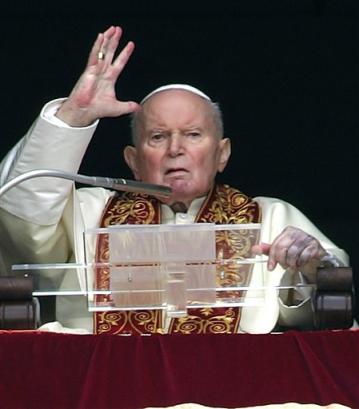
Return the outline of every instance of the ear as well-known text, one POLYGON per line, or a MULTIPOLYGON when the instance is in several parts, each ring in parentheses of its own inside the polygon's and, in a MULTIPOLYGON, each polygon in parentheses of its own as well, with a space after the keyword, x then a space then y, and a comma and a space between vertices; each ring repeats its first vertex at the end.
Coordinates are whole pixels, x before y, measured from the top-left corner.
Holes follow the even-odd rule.
POLYGON ((137 165, 137 151, 135 147, 133 146, 129 146, 129 145, 125 147, 124 152, 124 158, 127 164, 131 170, 136 180, 140 180, 139 175, 139 173, 137 165))
POLYGON ((222 173, 227 164, 231 154, 231 143, 229 138, 224 138, 219 141, 219 157, 218 168, 218 172, 222 173))

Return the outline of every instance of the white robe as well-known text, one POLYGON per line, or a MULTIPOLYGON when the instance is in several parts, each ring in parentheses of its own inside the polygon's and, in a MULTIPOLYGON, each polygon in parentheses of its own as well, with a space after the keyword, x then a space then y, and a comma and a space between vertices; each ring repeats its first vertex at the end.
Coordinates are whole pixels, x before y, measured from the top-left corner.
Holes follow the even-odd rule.
MULTIPOLYGON (((72 261, 84 262, 83 233, 85 229, 98 227, 104 206, 113 192, 100 188, 87 188, 75 190, 72 182, 57 178, 42 177, 23 182, 6 193, 0 200, 0 251, 4 271, 10 271, 11 264, 28 263, 60 263, 72 261)), ((85 128, 71 128, 51 117, 59 103, 58 99, 47 104, 39 117, 22 140, 10 151, 1 164, 0 171, 0 185, 25 172, 36 169, 57 169, 76 173, 98 123, 85 128)), ((307 327, 312 321, 311 301, 307 294, 298 295, 304 300, 297 305, 285 306, 285 293, 278 297, 278 290, 271 290, 266 292, 265 306, 243 308, 239 331, 254 333, 263 333, 270 332, 278 321, 285 326, 307 327)), ((348 258, 345 252, 338 248, 315 227, 301 212, 291 205, 279 199, 264 197, 256 197, 262 212, 261 240, 270 244, 287 225, 298 227, 315 237, 321 242, 322 246, 332 254, 344 265, 348 265, 348 258)), ((82 328, 92 333, 92 315, 87 308, 87 300, 85 296, 60 296, 57 301, 56 317, 61 324, 70 328, 82 328)), ((73 271, 68 273, 48 276, 44 273, 42 279, 62 288, 80 288, 81 279, 73 271)), ((293 278, 278 265, 274 271, 265 273, 265 285, 272 286, 291 283, 293 278)))

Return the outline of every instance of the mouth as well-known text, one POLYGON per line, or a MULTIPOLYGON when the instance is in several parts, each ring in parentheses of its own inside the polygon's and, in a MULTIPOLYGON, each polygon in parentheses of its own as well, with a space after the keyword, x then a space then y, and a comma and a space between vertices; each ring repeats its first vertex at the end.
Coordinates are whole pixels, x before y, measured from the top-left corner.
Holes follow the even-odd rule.
POLYGON ((172 176, 170 177, 182 176, 188 173, 188 171, 184 168, 171 168, 165 171, 165 176, 172 176))

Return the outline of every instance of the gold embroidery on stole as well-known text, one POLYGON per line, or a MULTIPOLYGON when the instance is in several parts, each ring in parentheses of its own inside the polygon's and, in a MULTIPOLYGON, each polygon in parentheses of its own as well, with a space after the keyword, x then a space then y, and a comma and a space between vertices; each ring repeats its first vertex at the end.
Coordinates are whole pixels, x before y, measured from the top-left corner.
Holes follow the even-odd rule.
MULTIPOLYGON (((197 215, 196 222, 223 224, 256 223, 260 221, 261 216, 258 204, 239 191, 226 185, 216 185, 208 196, 197 215)), ((198 333, 234 333, 238 332, 240 317, 240 307, 230 307, 226 308, 190 308, 187 317, 172 319, 167 333, 179 333, 183 334, 198 333)), ((125 193, 120 196, 116 196, 110 199, 103 213, 101 227, 118 224, 160 224, 160 204, 156 199, 149 196, 130 193, 125 193)), ((96 334, 105 333, 117 334, 124 333, 138 334, 145 333, 163 333, 161 310, 144 311, 115 311, 94 313, 94 326, 96 334)), ((249 254, 251 248, 258 238, 244 232, 239 239, 237 235, 224 231, 216 236, 217 252, 217 257, 226 259, 244 257, 249 254)), ((218 285, 247 285, 250 277, 248 265, 236 266, 227 263, 225 268, 218 268, 217 273, 218 285)), ((108 236, 98 241, 97 252, 97 261, 108 261, 108 236)), ((96 272, 98 288, 109 289, 109 270, 102 268, 96 272)), ((237 297, 239 292, 233 292, 233 297, 237 297)))
MULTIPOLYGON (((116 195, 109 200, 103 213, 101 227, 107 227, 111 225, 124 224, 158 224, 160 220, 160 203, 154 198, 144 195, 139 195, 127 192, 119 196, 116 195)), ((153 333, 162 327, 162 310, 156 310, 150 311, 144 310, 139 310, 135 311, 114 311, 96 312, 93 314, 94 320, 94 333, 99 334, 107 333, 114 334, 140 334, 153 333)), ((109 258, 109 250, 108 235, 101 235, 97 243, 96 260, 99 262, 108 262, 109 258)), ((110 285, 110 280, 109 269, 103 267, 96 270, 96 288, 102 290, 108 290, 110 285)), ((97 304, 101 305, 101 301, 107 304, 112 301, 105 296, 97 296, 97 304)))

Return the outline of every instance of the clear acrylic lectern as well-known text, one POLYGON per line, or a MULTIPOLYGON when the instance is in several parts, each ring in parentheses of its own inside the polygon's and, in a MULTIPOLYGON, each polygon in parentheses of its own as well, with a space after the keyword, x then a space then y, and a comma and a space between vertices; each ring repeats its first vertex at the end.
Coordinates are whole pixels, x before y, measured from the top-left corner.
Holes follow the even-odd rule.
POLYGON ((85 258, 80 263, 26 264, 12 266, 15 273, 22 275, 33 275, 35 287, 34 296, 53 295, 83 295, 87 297, 89 311, 164 309, 171 318, 185 316, 190 308, 237 306, 257 306, 262 305, 269 284, 276 292, 279 288, 279 281, 267 279, 266 256, 252 256, 252 246, 260 242, 261 224, 235 224, 225 225, 203 224, 190 224, 188 225, 118 225, 105 228, 92 229, 84 232, 85 258))

